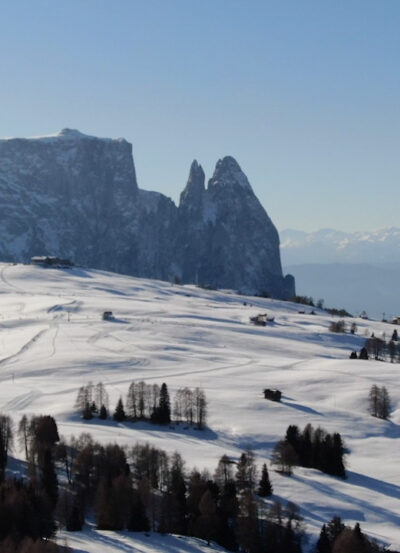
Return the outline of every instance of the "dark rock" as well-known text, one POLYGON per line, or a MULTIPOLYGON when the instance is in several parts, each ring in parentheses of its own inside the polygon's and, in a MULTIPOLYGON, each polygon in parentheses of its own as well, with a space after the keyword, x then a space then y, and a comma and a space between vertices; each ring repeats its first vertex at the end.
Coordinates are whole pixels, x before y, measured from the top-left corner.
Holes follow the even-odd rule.
POLYGON ((199 284, 212 288, 229 288, 244 292, 268 294, 273 297, 288 298, 294 295, 294 279, 289 275, 283 278, 280 258, 278 232, 254 194, 246 177, 233 157, 226 157, 219 161, 206 189, 204 171, 196 160, 192 164, 187 185, 181 195, 179 207, 161 193, 140 190, 137 185, 131 145, 123 139, 104 139, 85 135, 76 130, 64 129, 58 135, 28 139, 0 139, 0 189, 2 197, 0 208, 0 260, 28 262, 32 256, 51 255, 69 259, 79 264, 137 276, 199 284))

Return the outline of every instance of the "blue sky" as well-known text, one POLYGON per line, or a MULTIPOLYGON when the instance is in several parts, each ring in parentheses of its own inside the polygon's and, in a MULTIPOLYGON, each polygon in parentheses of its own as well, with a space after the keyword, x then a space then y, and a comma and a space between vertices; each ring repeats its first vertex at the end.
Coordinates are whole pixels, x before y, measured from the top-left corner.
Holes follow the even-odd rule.
POLYGON ((210 178, 217 158, 232 154, 243 168, 259 198, 278 228, 368 230, 399 225, 400 193, 400 2, 396 0, 275 0, 16 0, 0 1, 0 99, 1 105, 0 136, 27 136, 52 133, 68 126, 98 136, 124 137, 132 143, 140 188, 157 190, 177 200, 185 184, 191 161, 196 157, 210 178))

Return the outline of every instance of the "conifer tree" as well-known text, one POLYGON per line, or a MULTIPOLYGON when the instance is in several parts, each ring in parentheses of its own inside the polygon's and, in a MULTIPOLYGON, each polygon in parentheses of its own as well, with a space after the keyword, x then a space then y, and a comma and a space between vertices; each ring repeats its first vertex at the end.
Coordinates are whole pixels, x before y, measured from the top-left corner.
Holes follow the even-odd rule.
POLYGON ((54 509, 57 502, 58 494, 58 482, 53 457, 50 448, 46 448, 43 453, 43 457, 40 469, 41 474, 40 479, 40 484, 51 504, 54 509))
POLYGON ((264 462, 262 469, 261 477, 259 482, 258 491, 258 495, 262 497, 267 497, 273 494, 273 490, 269 477, 268 468, 267 470, 267 466, 264 462))
POLYGON ((121 396, 117 403, 117 404, 113 417, 115 421, 120 422, 121 422, 126 420, 126 416, 122 400, 121 396))
POLYGON ((331 546, 326 527, 324 524, 321 529, 320 535, 316 545, 316 553, 331 553, 331 546))
POLYGON ((163 383, 160 390, 159 409, 160 419, 163 424, 168 424, 171 420, 170 400, 167 385, 163 383))
POLYGON ((82 418, 85 420, 91 420, 93 417, 93 411, 90 404, 87 402, 85 405, 82 415, 82 418))
POLYGON ((167 386, 164 382, 160 389, 159 402, 158 406, 153 412, 151 418, 152 422, 159 424, 169 424, 171 420, 170 400, 167 386))

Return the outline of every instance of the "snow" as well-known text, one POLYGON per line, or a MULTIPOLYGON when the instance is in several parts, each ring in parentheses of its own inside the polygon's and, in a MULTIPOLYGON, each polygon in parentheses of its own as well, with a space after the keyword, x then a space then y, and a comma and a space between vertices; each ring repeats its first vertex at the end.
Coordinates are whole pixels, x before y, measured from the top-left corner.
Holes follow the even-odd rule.
POLYGON ((198 539, 171 535, 162 535, 154 533, 112 532, 96 530, 93 528, 89 528, 82 532, 71 533, 63 532, 60 536, 60 544, 64 541, 77 553, 113 553, 117 552, 132 553, 209 553, 210 551, 221 552, 226 550, 214 544, 210 547, 203 541, 198 539))
MULTIPOLYGON (((8 137, 4 138, 0 138, 0 141, 21 140, 39 140, 42 142, 52 142, 55 140, 60 140, 60 139, 73 141, 85 139, 93 139, 106 141, 108 142, 114 140, 110 138, 101 138, 83 133, 76 129, 63 128, 60 132, 51 134, 30 137, 26 138, 8 137)), ((125 139, 121 138, 117 138, 116 141, 125 141, 125 139)))
MULTIPOLYGON (((81 268, 62 269, 0 263, 0 411, 11 415, 16 423, 23 414, 50 414, 55 416, 61 433, 66 437, 89 431, 99 441, 132 445, 137 441, 148 442, 169 452, 180 451, 188 468, 207 468, 213 472, 219 459, 225 453, 237 459, 244 448, 251 447, 255 450, 258 466, 267 461, 276 442, 283 437, 289 424, 297 424, 301 429, 308 423, 342 434, 348 450, 348 480, 340 480, 311 469, 297 468, 290 479, 270 471, 276 499, 299 503, 313 544, 323 522, 339 514, 350 526, 359 521, 364 530, 396 548, 400 548, 400 454, 397 440, 400 436, 400 391, 398 387, 399 365, 372 361, 348 360, 349 351, 362 348, 366 331, 391 335, 394 326, 380 322, 357 319, 358 335, 336 335, 327 330, 332 318, 321 310, 311 316, 310 309, 290 303, 141 279, 81 268), (160 384, 165 381, 172 395, 181 386, 203 386, 209 402, 209 428, 203 432, 178 426, 162 428, 146 423, 116 423, 112 421, 81 421, 73 409, 78 388, 89 381, 105 383, 113 407, 119 396, 125 396, 131 380, 142 380, 160 384), (374 383, 388 387, 394 405, 391 421, 378 420, 367 414, 368 391, 374 383), (249 324, 249 317, 261 311, 276 318, 264 328, 249 324), (283 393, 282 404, 264 400, 262 391, 265 387, 281 389, 283 393), (113 311, 116 321, 101 321, 104 310, 113 311)), ((116 551, 183 551, 189 553, 206 550, 202 542, 165 536, 147 536, 124 533, 99 532, 88 526, 84 533, 62 533, 76 552, 116 551)), ((22 451, 15 450, 14 457, 23 458, 22 451)))

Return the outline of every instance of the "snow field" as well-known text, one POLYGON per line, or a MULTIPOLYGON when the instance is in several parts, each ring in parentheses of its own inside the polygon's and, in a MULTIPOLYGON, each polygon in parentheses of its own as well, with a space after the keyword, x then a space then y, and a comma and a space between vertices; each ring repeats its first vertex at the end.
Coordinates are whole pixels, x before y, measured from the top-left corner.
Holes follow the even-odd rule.
MULTIPOLYGON (((310 469, 296 468, 291 479, 269 469, 274 489, 274 499, 299 503, 310 535, 315 539, 323 523, 338 515, 351 525, 358 521, 366 532, 400 548, 400 453, 397 439, 400 435, 400 391, 397 387, 400 365, 373 361, 348 360, 350 350, 362 348, 367 330, 390 336, 395 327, 384 323, 357 319, 357 335, 336 335, 327 330, 332 317, 321 310, 310 316, 310 308, 290 303, 135 278, 79 268, 65 270, 19 265, 0 264, 0 411, 11 415, 16 423, 23 414, 51 414, 56 418, 61 435, 69 436, 91 431, 95 440, 131 445, 138 441, 151 443, 170 452, 180 451, 187 467, 214 470, 220 457, 225 453, 237 459, 245 447, 254 448, 259 468, 268 459, 276 442, 283 437, 289 424, 297 424, 301 429, 308 423, 342 434, 348 450, 348 479, 343 481, 310 469), (204 388, 209 404, 208 429, 203 432, 177 425, 164 429, 147 423, 121 423, 94 420, 83 423, 73 409, 78 388, 89 382, 102 381, 110 395, 112 410, 120 395, 124 398, 132 380, 167 384, 172 399, 176 390, 183 386, 204 388), (391 422, 374 419, 367 413, 369 388, 375 383, 388 388, 393 404, 391 422), (268 311, 276 320, 265 328, 249 324, 249 316, 268 311), (281 389, 283 393, 281 405, 265 400, 261 391, 266 387, 281 389), (101 321, 101 313, 106 310, 113 311, 116 321, 101 321)), ((101 543, 101 551, 168 551, 160 540, 170 538, 154 536, 150 550, 145 539, 126 534, 99 533, 89 528, 85 534, 67 534, 69 543, 78 551, 96 552, 101 543)), ((191 540, 183 551, 202 551, 200 542, 191 540)), ((16 450, 14 456, 22 458, 22 452, 16 450)))

